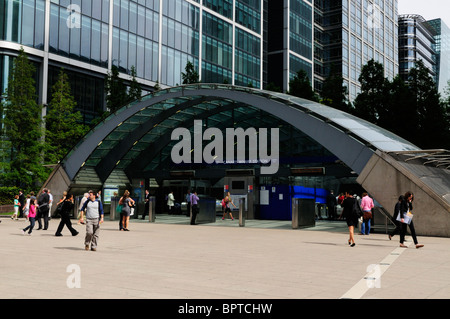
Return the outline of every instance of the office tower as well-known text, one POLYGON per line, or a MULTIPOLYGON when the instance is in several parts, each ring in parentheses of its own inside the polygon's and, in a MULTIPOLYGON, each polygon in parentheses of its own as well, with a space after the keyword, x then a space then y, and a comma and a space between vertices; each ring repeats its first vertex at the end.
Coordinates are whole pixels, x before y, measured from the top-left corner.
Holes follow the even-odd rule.
POLYGON ((40 104, 45 105, 50 101, 51 86, 55 83, 60 67, 64 68, 70 79, 78 110, 83 114, 86 124, 105 110, 104 79, 113 66, 117 66, 124 81, 130 81, 130 70, 134 66, 144 94, 153 90, 157 83, 161 88, 183 84, 181 75, 188 61, 192 62, 199 73, 201 82, 225 83, 263 88, 263 0, 71 0, 0 0, 0 94, 5 92, 13 60, 22 45, 30 60, 35 63, 37 71, 37 88, 40 104))
POLYGON ((436 75, 436 82, 438 86, 438 89, 441 94, 445 94, 445 90, 448 86, 448 82, 450 79, 450 30, 448 26, 440 19, 434 19, 427 22, 434 31, 434 38, 435 42, 434 46, 434 50, 436 57, 435 71, 436 75))
POLYGON ((355 99, 360 90, 360 84, 358 80, 362 66, 372 59, 384 65, 386 78, 392 79, 398 73, 397 12, 397 0, 379 0, 375 1, 365 0, 314 0, 315 16, 315 64, 314 75, 315 89, 320 92, 323 81, 332 72, 341 73, 344 80, 344 84, 348 89, 350 102, 355 99))
POLYGON ((299 70, 304 70, 311 81, 313 77, 314 31, 313 25, 314 9, 312 1, 300 0, 285 0, 283 1, 268 1, 268 8, 268 78, 267 82, 275 84, 284 91, 289 91, 289 83, 299 70))
POLYGON ((436 30, 420 15, 409 14, 399 16, 399 73, 406 82, 408 79, 408 75, 411 69, 414 68, 417 61, 422 60, 424 64, 429 70, 432 77, 436 79, 437 71, 435 48, 435 40, 436 30))

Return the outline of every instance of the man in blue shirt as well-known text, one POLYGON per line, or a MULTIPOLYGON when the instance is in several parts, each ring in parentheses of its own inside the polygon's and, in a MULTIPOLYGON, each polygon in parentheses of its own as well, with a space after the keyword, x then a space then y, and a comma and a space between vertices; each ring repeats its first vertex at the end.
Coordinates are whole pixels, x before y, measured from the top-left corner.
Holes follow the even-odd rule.
POLYGON ((195 225, 195 220, 199 210, 198 208, 198 204, 199 198, 196 191, 195 191, 190 195, 190 199, 192 210, 192 215, 190 224, 193 225, 195 225))
POLYGON ((96 198, 96 194, 91 190, 89 192, 89 198, 85 202, 81 209, 81 211, 85 212, 86 220, 86 229, 85 246, 85 250, 89 250, 89 246, 92 251, 96 251, 99 236, 100 228, 100 224, 103 223, 104 217, 104 213, 102 204, 99 198, 96 198))

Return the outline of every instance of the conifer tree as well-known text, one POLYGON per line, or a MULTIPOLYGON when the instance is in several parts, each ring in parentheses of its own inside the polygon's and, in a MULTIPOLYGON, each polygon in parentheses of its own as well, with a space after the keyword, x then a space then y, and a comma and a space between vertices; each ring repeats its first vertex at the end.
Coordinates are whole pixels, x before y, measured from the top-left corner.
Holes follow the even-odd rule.
POLYGON ((119 70, 117 66, 113 65, 111 71, 107 76, 105 81, 106 93, 107 94, 106 99, 106 105, 109 111, 113 113, 120 108, 125 105, 128 101, 128 97, 126 89, 126 85, 125 85, 123 80, 119 76, 119 70))
POLYGON ((183 84, 191 84, 198 83, 199 81, 199 75, 197 71, 195 69, 194 64, 190 61, 188 61, 185 67, 185 74, 183 71, 182 74, 183 84))
POLYGON ((137 76, 136 70, 134 66, 132 66, 131 69, 131 73, 132 79, 129 90, 128 94, 128 98, 129 102, 135 101, 136 100, 140 100, 142 96, 142 90, 140 85, 136 79, 136 74, 137 76))
POLYGON ((68 75, 61 68, 57 81, 52 88, 52 95, 47 114, 45 118, 45 143, 46 147, 45 158, 45 163, 54 164, 60 161, 72 148, 87 131, 87 127, 82 124, 82 116, 79 111, 75 112, 76 103, 72 95, 68 75))
POLYGON ((42 145, 41 141, 42 131, 41 119, 42 113, 42 108, 37 102, 37 98, 35 80, 35 68, 32 63, 28 61, 28 58, 22 47, 18 56, 14 59, 12 70, 8 82, 8 87, 6 91, 5 116, 4 122, 5 126, 5 134, 11 146, 10 158, 10 162, 5 164, 5 174, 2 174, 2 183, 12 186, 27 187, 31 187, 36 183, 42 182, 45 177, 45 170, 41 165, 41 155, 42 145))

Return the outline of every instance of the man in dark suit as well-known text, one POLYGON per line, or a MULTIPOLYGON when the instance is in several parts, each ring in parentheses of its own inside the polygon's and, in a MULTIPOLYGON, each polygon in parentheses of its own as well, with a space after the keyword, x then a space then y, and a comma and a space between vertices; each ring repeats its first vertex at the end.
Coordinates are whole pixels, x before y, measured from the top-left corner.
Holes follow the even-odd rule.
POLYGON ((327 197, 327 201, 328 217, 330 220, 334 220, 337 216, 336 217, 336 212, 337 200, 333 190, 331 190, 329 195, 327 197))
POLYGON ((144 220, 146 215, 149 214, 149 209, 150 197, 149 190, 145 190, 145 199, 144 197, 145 204, 145 208, 143 213, 142 220, 144 220))
POLYGON ((22 218, 23 216, 23 211, 25 204, 25 197, 22 190, 20 190, 19 193, 19 199, 18 199, 20 204, 19 209, 19 218, 22 218))
POLYGON ((46 230, 48 229, 48 225, 49 217, 48 219, 49 206, 50 198, 48 194, 48 189, 44 188, 42 193, 41 194, 38 198, 37 202, 38 206, 38 211, 37 218, 39 227, 36 229, 38 230, 42 229, 42 227, 41 219, 43 216, 44 220, 44 227, 43 229, 46 230))

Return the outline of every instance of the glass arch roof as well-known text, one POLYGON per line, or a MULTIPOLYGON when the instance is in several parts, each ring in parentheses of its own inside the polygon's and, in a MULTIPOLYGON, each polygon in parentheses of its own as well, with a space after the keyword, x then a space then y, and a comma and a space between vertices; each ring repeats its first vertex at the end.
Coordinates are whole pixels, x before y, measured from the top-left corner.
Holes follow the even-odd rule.
POLYGON ((173 130, 179 126, 193 130, 193 120, 201 119, 206 127, 216 127, 223 130, 228 127, 268 127, 278 127, 280 131, 280 156, 312 156, 320 154, 331 158, 335 156, 357 171, 374 151, 379 150, 384 152, 420 150, 416 146, 390 132, 370 123, 346 113, 321 104, 280 93, 226 85, 206 84, 196 84, 172 88, 155 92, 125 106, 107 118, 90 131, 65 158, 61 163, 72 180, 84 168, 94 168, 100 179, 104 182, 115 168, 132 175, 162 169, 171 169, 170 160, 170 150, 177 141, 172 141, 170 137, 173 130), (348 159, 345 152, 351 153, 348 159))

